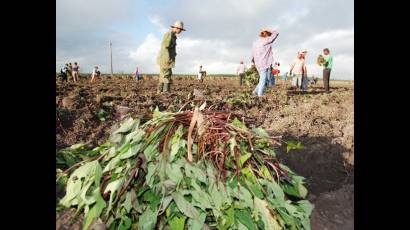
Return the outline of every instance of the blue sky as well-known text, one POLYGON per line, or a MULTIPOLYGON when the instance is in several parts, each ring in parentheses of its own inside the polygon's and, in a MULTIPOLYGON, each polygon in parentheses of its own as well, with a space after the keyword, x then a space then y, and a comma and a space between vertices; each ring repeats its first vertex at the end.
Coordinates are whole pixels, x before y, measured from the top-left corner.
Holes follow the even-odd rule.
POLYGON ((162 36, 176 20, 183 20, 187 31, 178 35, 176 68, 173 73, 196 73, 199 65, 203 65, 208 73, 234 73, 240 60, 244 60, 249 65, 252 42, 257 38, 260 27, 270 27, 279 31, 279 37, 273 44, 274 58, 281 63, 281 73, 288 71, 291 63, 300 49, 308 49, 307 61, 309 74, 321 75, 321 69, 314 61, 323 48, 328 47, 334 56, 334 68, 331 77, 341 79, 354 79, 354 33, 353 0, 256 0, 252 1, 240 0, 227 0, 223 1, 211 0, 204 1, 196 0, 87 0, 57 0, 56 15, 56 70, 60 69, 63 63, 79 61, 82 72, 91 72, 93 66, 98 64, 103 72, 109 72, 109 40, 113 42, 113 54, 114 72, 131 73, 137 64, 144 73, 158 73, 158 67, 155 62, 162 36))

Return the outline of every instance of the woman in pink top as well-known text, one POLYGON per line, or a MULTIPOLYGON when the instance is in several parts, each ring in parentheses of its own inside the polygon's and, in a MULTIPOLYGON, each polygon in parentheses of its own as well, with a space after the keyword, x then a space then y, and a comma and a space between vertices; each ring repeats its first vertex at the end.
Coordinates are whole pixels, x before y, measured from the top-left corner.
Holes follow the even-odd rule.
POLYGON ((259 34, 260 38, 253 43, 252 54, 252 61, 254 62, 259 74, 259 82, 253 93, 258 95, 260 97, 262 96, 265 86, 265 81, 269 78, 270 74, 270 66, 273 60, 272 49, 271 45, 275 40, 279 34, 279 33, 273 30, 267 29, 262 29, 259 34))

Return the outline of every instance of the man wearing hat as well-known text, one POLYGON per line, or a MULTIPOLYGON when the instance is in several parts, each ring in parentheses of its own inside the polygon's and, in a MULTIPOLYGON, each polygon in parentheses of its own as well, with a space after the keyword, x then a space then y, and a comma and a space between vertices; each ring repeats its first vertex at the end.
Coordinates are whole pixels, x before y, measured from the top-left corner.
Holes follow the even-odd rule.
POLYGON ((159 79, 158 92, 170 92, 170 86, 172 82, 171 79, 172 74, 172 70, 175 66, 176 48, 176 39, 177 39, 176 35, 186 30, 183 27, 183 21, 178 21, 170 28, 172 28, 170 31, 166 32, 163 38, 160 50, 157 59, 157 63, 160 67, 160 74, 159 79))
POLYGON ((257 94, 261 98, 266 85, 266 80, 269 80, 271 73, 270 67, 273 61, 272 44, 275 41, 279 34, 279 32, 266 28, 260 30, 259 37, 253 44, 252 49, 252 59, 258 71, 259 75, 259 82, 257 86, 253 92, 253 94, 257 94))
POLYGON ((240 61, 240 64, 237 69, 237 74, 239 77, 239 81, 241 87, 243 85, 243 81, 245 77, 246 66, 245 66, 243 61, 240 61))
MULTIPOLYGON (((301 87, 303 91, 306 91, 308 87, 308 83, 307 72, 306 64, 305 67, 305 71, 302 76, 302 85, 301 87)), ((299 52, 303 55, 303 59, 306 60, 307 49, 303 49, 303 50, 299 52)))

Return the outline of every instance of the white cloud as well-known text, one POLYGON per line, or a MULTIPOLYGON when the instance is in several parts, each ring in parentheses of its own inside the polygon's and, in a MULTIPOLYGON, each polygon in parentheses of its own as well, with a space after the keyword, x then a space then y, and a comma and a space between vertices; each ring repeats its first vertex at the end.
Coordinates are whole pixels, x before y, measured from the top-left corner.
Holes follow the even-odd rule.
POLYGON ((147 36, 143 42, 136 50, 129 53, 129 57, 135 60, 141 67, 145 71, 149 71, 151 72, 157 70, 152 66, 156 65, 156 61, 155 61, 158 53, 161 42, 154 34, 151 33, 147 35, 147 36))
POLYGON ((168 30, 169 29, 162 24, 164 23, 161 23, 159 16, 155 15, 156 16, 150 16, 149 19, 151 23, 158 27, 160 32, 163 33, 167 32, 168 30))

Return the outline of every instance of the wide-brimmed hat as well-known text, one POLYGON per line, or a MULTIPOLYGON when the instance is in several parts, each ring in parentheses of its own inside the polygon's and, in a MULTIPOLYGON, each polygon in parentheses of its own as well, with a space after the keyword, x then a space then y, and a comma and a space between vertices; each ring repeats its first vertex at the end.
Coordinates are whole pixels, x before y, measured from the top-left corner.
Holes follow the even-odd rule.
POLYGON ((263 32, 268 32, 270 35, 272 33, 270 29, 266 28, 261 28, 259 34, 261 34, 263 32))
POLYGON ((181 21, 176 21, 174 25, 170 27, 174 28, 178 28, 184 31, 186 31, 183 27, 183 22, 181 21))

